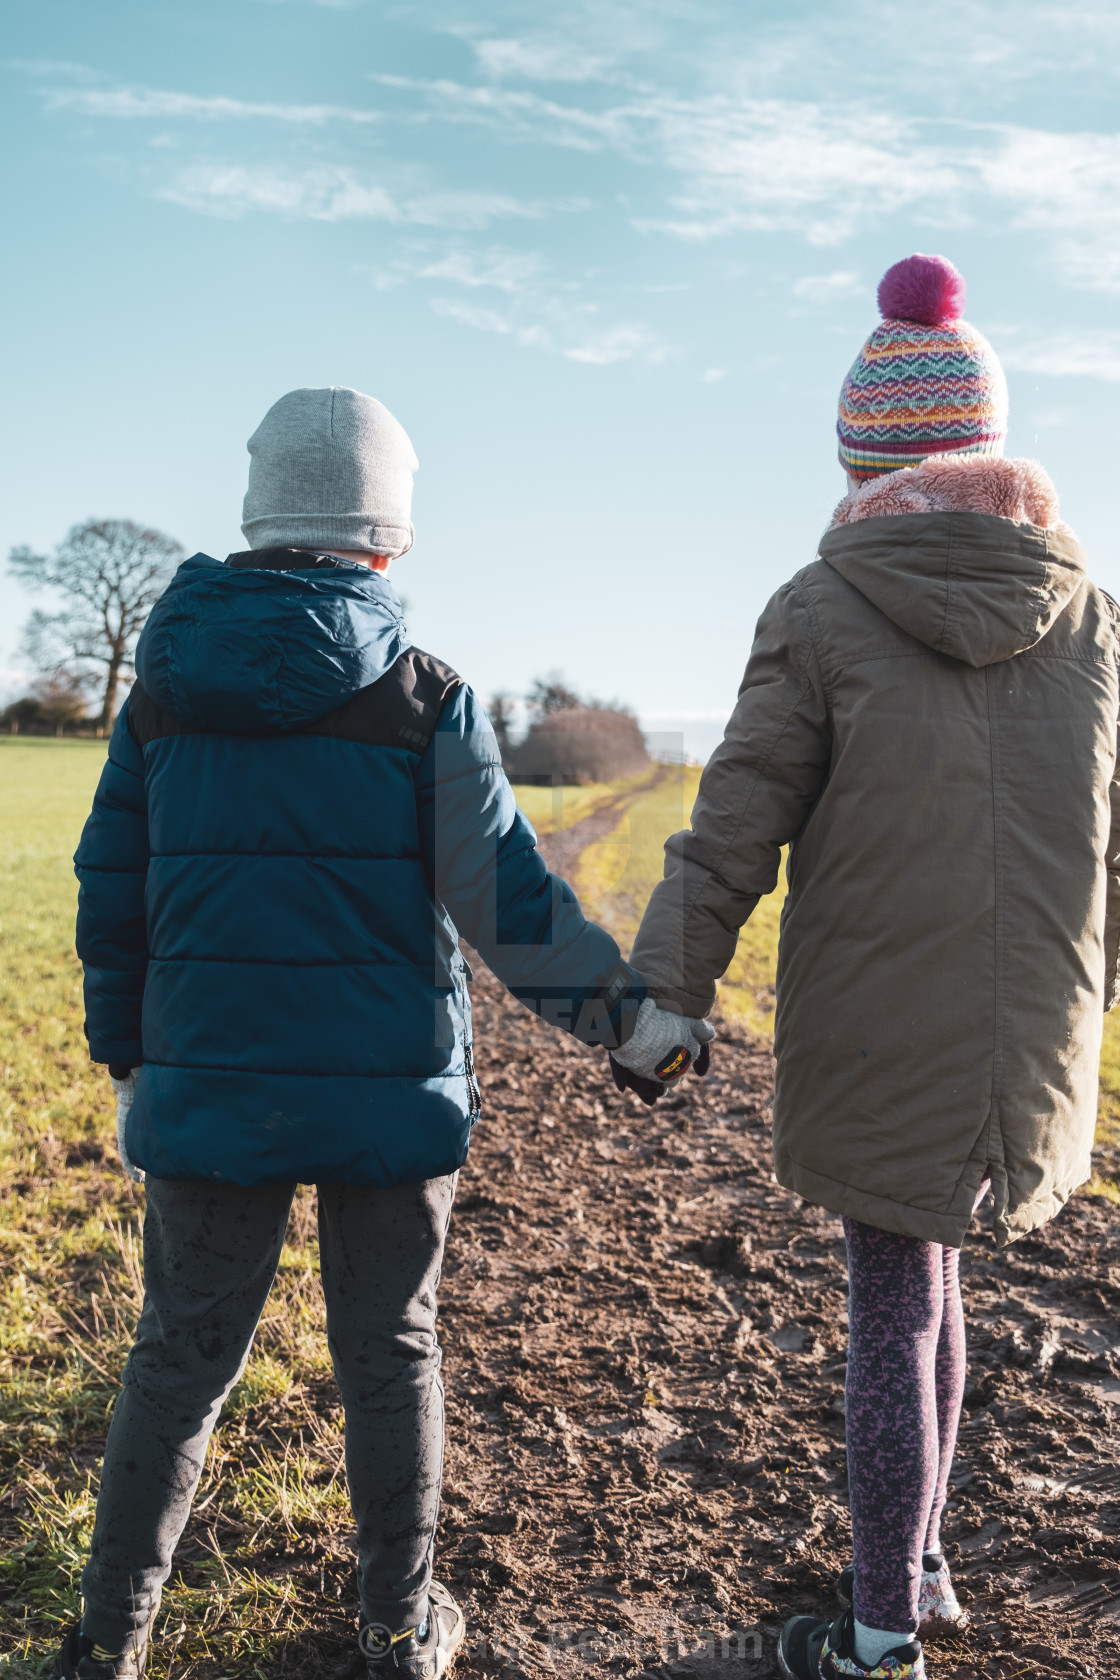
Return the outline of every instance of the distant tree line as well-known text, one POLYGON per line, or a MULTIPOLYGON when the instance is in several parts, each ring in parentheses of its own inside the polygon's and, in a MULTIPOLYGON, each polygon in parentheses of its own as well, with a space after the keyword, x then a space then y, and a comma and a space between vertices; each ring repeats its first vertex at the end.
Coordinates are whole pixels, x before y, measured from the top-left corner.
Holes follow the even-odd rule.
MULTIPOLYGON (((92 520, 73 527, 50 555, 23 546, 11 550, 9 571, 31 589, 52 591, 66 602, 58 611, 33 611, 24 634, 24 651, 38 674, 28 693, 0 711, 0 726, 14 733, 61 734, 82 729, 108 732, 131 683, 136 642, 151 609, 185 554, 180 544, 162 532, 127 520, 92 520)), ((522 739, 515 739, 519 703, 506 692, 493 696, 489 709, 505 767, 513 780, 548 784, 611 781, 639 774, 651 761, 635 714, 621 704, 583 697, 556 671, 536 679, 526 697, 530 726, 522 739)))
POLYGON ((82 685, 61 674, 39 676, 33 683, 29 693, 7 706, 0 714, 0 723, 10 733, 63 735, 90 726, 88 694, 82 685))
POLYGON ((517 743, 512 738, 514 703, 506 693, 495 696, 489 709, 507 772, 514 781, 547 785, 607 782, 640 774, 651 762, 640 724, 630 709, 615 702, 585 699, 567 685, 559 672, 535 680, 527 697, 531 722, 525 737, 517 743))

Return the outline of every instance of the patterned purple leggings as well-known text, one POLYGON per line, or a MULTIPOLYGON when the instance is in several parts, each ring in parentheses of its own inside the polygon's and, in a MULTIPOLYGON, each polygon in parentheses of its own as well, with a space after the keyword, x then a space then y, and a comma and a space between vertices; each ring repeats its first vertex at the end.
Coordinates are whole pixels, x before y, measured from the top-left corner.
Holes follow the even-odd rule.
POLYGON ((938 1551, 940 1519, 945 1502, 964 1391, 966 1348, 956 1249, 888 1232, 845 1218, 850 1288, 850 1342, 846 1384, 846 1429, 854 1569, 855 1617, 867 1626, 909 1634, 918 1626, 918 1601, 923 1551, 938 1551))

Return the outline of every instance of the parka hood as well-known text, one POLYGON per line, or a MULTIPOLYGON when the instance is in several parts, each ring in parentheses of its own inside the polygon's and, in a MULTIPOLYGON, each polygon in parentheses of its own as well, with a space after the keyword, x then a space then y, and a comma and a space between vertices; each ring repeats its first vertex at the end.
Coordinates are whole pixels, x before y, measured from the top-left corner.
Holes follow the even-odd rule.
POLYGON ((1041 642, 1085 580, 1085 555, 1071 529, 1057 520, 1057 495, 1049 478, 1038 462, 949 454, 871 481, 841 502, 818 551, 821 557, 903 630, 933 649, 977 668, 1016 656, 1041 642))
POLYGON ((410 643, 396 592, 384 576, 350 561, 313 569, 279 571, 227 565, 200 552, 183 563, 151 613, 136 648, 137 679, 156 703, 192 728, 228 733, 272 733, 288 731, 321 718, 386 673, 410 643))

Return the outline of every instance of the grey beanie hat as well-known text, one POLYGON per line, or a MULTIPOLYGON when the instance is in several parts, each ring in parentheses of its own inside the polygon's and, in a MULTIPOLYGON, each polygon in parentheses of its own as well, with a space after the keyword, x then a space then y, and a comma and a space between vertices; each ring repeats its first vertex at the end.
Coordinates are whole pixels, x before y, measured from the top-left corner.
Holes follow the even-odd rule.
POLYGON ((375 399, 349 387, 297 388, 274 403, 248 442, 251 461, 241 529, 252 550, 278 546, 320 549, 345 548, 398 558, 412 546, 415 534, 410 518, 413 476, 419 465, 407 433, 387 408, 375 399))

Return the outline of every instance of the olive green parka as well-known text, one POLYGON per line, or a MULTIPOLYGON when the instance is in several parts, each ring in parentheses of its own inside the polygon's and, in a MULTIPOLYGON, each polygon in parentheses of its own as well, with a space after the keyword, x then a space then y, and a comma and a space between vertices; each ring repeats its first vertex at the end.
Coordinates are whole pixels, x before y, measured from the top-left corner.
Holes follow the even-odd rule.
POLYGON ((809 1200, 877 1227, 956 1246, 962 1241, 982 1178, 992 1177, 998 1240, 1010 1241, 1049 1219, 1090 1172, 1102 1014, 1116 1003, 1120 914, 1117 607, 1086 578, 1084 551, 1058 517, 1053 486, 1036 462, 947 455, 866 485, 842 503, 814 562, 778 590, 764 611, 725 740, 705 769, 689 829, 668 840, 666 869, 644 918, 631 958, 662 1002, 691 1016, 706 1014, 751 909, 776 883, 782 845, 790 847, 777 983, 774 1155, 778 1181, 809 1200))

